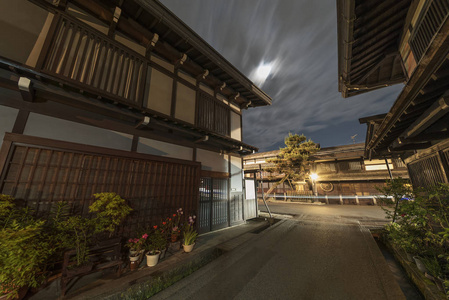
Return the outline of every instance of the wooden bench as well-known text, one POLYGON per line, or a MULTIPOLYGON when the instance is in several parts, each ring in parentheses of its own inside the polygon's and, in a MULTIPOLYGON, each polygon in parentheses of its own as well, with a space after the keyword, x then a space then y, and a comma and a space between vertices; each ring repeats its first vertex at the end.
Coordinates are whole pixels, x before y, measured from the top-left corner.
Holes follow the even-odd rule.
POLYGON ((65 251, 62 269, 61 284, 61 291, 62 297, 65 297, 67 285, 74 277, 80 277, 102 270, 113 267, 117 267, 116 273, 118 278, 121 275, 123 262, 121 252, 121 244, 120 237, 99 242, 96 246, 89 248, 89 263, 79 267, 71 268, 74 264, 73 260, 76 256, 76 250, 65 251))

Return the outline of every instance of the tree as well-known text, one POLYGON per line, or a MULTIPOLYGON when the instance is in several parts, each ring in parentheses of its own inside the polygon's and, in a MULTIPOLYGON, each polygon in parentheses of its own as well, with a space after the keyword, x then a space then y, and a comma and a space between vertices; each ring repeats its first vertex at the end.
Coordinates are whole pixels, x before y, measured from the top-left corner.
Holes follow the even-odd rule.
POLYGON ((273 173, 278 173, 283 175, 282 179, 270 188, 266 193, 269 194, 279 185, 286 181, 287 181, 293 190, 294 182, 297 181, 304 180, 309 170, 309 157, 320 149, 312 140, 306 138, 303 134, 299 135, 290 133, 284 140, 286 147, 280 149, 280 151, 276 158, 270 159, 269 158, 268 163, 272 163, 274 167, 265 168, 265 171, 273 173))

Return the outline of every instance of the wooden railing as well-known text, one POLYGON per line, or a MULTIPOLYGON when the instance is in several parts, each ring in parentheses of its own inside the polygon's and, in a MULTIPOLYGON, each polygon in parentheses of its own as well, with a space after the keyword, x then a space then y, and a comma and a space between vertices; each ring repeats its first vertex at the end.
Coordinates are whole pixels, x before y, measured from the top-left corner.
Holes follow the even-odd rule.
MULTIPOLYGON (((74 83, 82 90, 99 92, 106 98, 135 107, 143 108, 143 101, 146 85, 150 84, 146 80, 147 70, 152 63, 144 57, 100 32, 90 27, 77 19, 63 13, 58 13, 52 26, 54 29, 50 31, 43 51, 43 55, 40 59, 38 65, 43 73, 74 83)), ((230 136, 230 107, 204 92, 199 92, 195 123, 199 128, 226 136, 230 136)))
POLYGON ((107 94, 129 103, 139 104, 142 100, 145 86, 145 79, 147 64, 143 57, 117 42, 108 38, 99 32, 77 20, 66 15, 58 14, 56 29, 50 39, 50 44, 42 66, 43 72, 62 77, 86 86, 86 88, 96 88, 107 94))

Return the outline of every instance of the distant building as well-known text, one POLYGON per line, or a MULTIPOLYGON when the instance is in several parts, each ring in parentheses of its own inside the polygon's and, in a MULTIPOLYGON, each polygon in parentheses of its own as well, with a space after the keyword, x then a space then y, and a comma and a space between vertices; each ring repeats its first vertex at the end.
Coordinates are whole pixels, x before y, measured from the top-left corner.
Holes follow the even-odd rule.
MULTIPOLYGON (((371 160, 364 159, 364 143, 340 146, 323 148, 312 156, 311 173, 318 174, 314 184, 308 175, 306 180, 298 185, 298 194, 303 195, 313 195, 322 196, 319 201, 326 202, 326 195, 328 203, 340 203, 341 200, 345 203, 373 203, 372 197, 363 197, 357 198, 354 196, 371 196, 379 194, 375 186, 382 186, 390 177, 388 169, 389 166, 394 178, 400 177, 404 178, 408 178, 407 170, 402 162, 399 158, 388 159, 388 166, 388 168, 384 159, 377 159, 371 160)), ((263 170, 271 165, 266 161, 270 158, 274 158, 279 153, 279 149, 274 151, 265 152, 248 155, 244 157, 244 165, 245 177, 252 178, 256 178, 259 184, 258 192, 258 196, 261 197, 263 192, 267 192, 269 188, 282 178, 282 174, 273 174, 263 170)), ((273 190, 281 199, 283 195, 295 194, 287 182, 273 190)))
POLYGON ((131 0, 123 1, 103 0, 35 1, 16 0, 0 2, 0 192, 21 200, 39 213, 48 212, 56 201, 68 201, 74 213, 85 214, 95 192, 116 192, 129 201, 134 211, 125 224, 128 231, 158 222, 181 207, 188 213, 197 213, 199 230, 204 232, 237 224, 256 216, 256 200, 245 200, 242 155, 257 151, 256 147, 242 143, 242 109, 271 105, 271 99, 178 18, 157 0, 131 0))
POLYGON ((365 154, 367 158, 401 157, 407 166, 412 184, 416 187, 449 182, 449 6, 446 1, 432 0, 425 1, 411 0, 391 1, 368 0, 364 1, 348 0, 337 0, 338 44, 338 72, 339 90, 344 98, 403 82, 404 87, 387 114, 359 119, 361 123, 368 124, 365 148, 365 154))

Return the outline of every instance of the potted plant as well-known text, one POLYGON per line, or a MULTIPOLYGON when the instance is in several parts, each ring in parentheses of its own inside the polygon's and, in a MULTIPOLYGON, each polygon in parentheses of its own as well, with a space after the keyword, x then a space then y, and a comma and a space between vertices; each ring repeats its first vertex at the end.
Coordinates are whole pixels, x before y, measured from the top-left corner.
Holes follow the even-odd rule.
POLYGON ((160 257, 158 258, 162 259, 165 257, 165 253, 167 249, 167 240, 165 234, 164 236, 164 231, 156 226, 154 226, 155 231, 154 232, 152 235, 152 241, 150 241, 154 244, 154 248, 155 248, 161 252, 160 257))
POLYGON ((14 298, 20 298, 24 297, 29 287, 37 287, 43 283, 45 279, 47 261, 54 251, 49 245, 48 241, 49 239, 44 229, 45 221, 34 218, 29 209, 19 208, 14 204, 14 199, 9 196, 0 194, 0 283, 0 296, 5 296, 9 299, 14 298))
POLYGON ((136 270, 139 266, 144 252, 145 251, 144 246, 148 237, 148 234, 144 233, 140 238, 130 238, 126 244, 124 245, 129 248, 129 252, 130 270, 132 271, 136 270))
POLYGON ((148 239, 147 240, 145 249, 147 250, 146 256, 147 262, 147 266, 150 267, 157 265, 161 251, 157 248, 159 248, 158 241, 158 236, 156 233, 152 233, 148 239))
POLYGON ((188 224, 186 226, 183 233, 184 241, 183 245, 184 251, 188 253, 192 251, 195 244, 196 239, 198 235, 197 231, 194 228, 195 216, 189 216, 188 224))
POLYGON ((171 218, 169 218, 170 232, 170 240, 169 251, 173 253, 174 252, 176 252, 180 250, 181 244, 179 240, 179 238, 181 234, 181 230, 180 225, 181 217, 183 214, 182 208, 179 208, 176 213, 177 214, 173 214, 171 218))
POLYGON ((130 238, 126 244, 125 246, 129 248, 129 256, 131 261, 137 261, 143 253, 145 251, 144 246, 146 241, 148 237, 148 233, 144 233, 140 238, 130 238))

